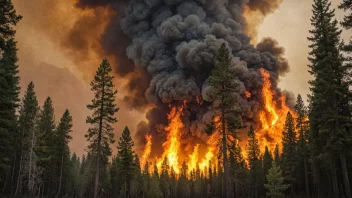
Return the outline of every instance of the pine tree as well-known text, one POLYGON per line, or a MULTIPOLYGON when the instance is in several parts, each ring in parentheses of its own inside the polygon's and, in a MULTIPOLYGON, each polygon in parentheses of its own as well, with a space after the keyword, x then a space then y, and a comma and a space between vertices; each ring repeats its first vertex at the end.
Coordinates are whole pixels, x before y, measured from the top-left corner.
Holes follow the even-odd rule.
POLYGON ((67 109, 66 109, 64 113, 56 130, 55 137, 55 145, 56 143, 55 153, 56 155, 54 161, 60 166, 56 167, 60 170, 59 173, 59 182, 56 197, 59 197, 61 191, 62 185, 62 178, 64 173, 68 172, 67 167, 64 167, 70 159, 70 153, 68 143, 73 138, 69 135, 72 131, 72 117, 67 109))
POLYGON ((295 159, 296 153, 296 142, 297 144, 296 135, 293 115, 289 112, 287 114, 283 132, 282 133, 282 142, 283 146, 282 157, 282 165, 285 177, 288 181, 290 183, 292 196, 294 192, 294 184, 296 181, 295 170, 296 172, 296 157, 295 159))
POLYGON ((20 154, 18 156, 19 165, 18 169, 16 185, 15 196, 22 193, 22 187, 25 186, 28 192, 33 192, 33 177, 36 163, 36 159, 34 151, 36 133, 36 124, 39 108, 37 98, 35 94, 33 82, 30 82, 28 86, 22 101, 20 108, 19 125, 20 135, 18 138, 20 146, 16 153, 20 154))
POLYGON ((93 99, 91 104, 87 105, 88 109, 93 111, 92 116, 87 117, 86 123, 92 124, 87 133, 86 137, 90 144, 88 148, 93 152, 96 157, 96 164, 94 194, 94 198, 98 198, 100 166, 102 157, 106 157, 111 155, 111 150, 109 146, 110 144, 114 143, 113 127, 110 125, 118 121, 114 116, 114 115, 118 110, 114 102, 117 91, 114 91, 113 78, 115 78, 111 75, 112 69, 110 65, 105 58, 97 71, 93 81, 91 83, 91 89, 95 95, 93 99))
POLYGON ((129 130, 126 126, 119 140, 117 148, 118 150, 117 156, 119 160, 118 161, 118 178, 119 178, 121 182, 119 183, 121 184, 120 188, 125 187, 125 189, 121 189, 119 193, 123 193, 123 197, 127 197, 131 196, 129 195, 131 188, 131 183, 135 176, 135 171, 136 169, 134 161, 134 153, 132 149, 132 148, 134 144, 130 135, 130 131, 129 130))
POLYGON ((150 198, 159 198, 163 197, 162 194, 162 192, 160 188, 160 184, 159 179, 158 170, 155 164, 154 166, 154 171, 151 180, 150 186, 147 197, 150 198))
POLYGON ((264 187, 268 190, 267 195, 268 197, 275 198, 284 198, 285 196, 283 192, 289 187, 289 185, 285 185, 284 182, 284 177, 282 176, 282 172, 280 168, 276 164, 274 160, 271 167, 269 170, 267 176, 266 174, 267 182, 264 187))
POLYGON ((51 98, 49 96, 44 103, 43 108, 40 113, 39 117, 38 126, 37 141, 35 149, 35 152, 38 157, 37 165, 43 170, 43 181, 45 185, 44 189, 46 189, 46 194, 51 195, 54 193, 52 187, 53 171, 51 166, 53 162, 52 154, 54 153, 54 134, 56 126, 55 123, 54 110, 51 98))
POLYGON ((299 95, 298 94, 296 103, 295 108, 297 114, 296 123, 296 131, 297 129, 299 135, 298 140, 298 146, 297 150, 298 156, 298 160, 299 162, 303 162, 303 171, 305 187, 306 197, 310 197, 310 191, 308 175, 308 157, 307 134, 308 128, 307 111, 303 101, 301 95, 299 95))
POLYGON ((17 127, 17 122, 16 111, 19 104, 19 81, 17 60, 18 62, 17 53, 16 42, 14 39, 16 31, 13 29, 21 19, 21 16, 17 15, 12 3, 10 0, 0 0, 0 116, 0 185, 5 190, 4 185, 10 176, 11 171, 10 169, 10 165, 16 163, 15 156, 19 156, 13 153, 20 148, 15 147, 20 144, 20 140, 16 140, 16 137, 19 137, 17 127))
POLYGON ((257 197, 258 197, 258 192, 261 182, 261 169, 260 152, 259 143, 252 125, 251 124, 248 134, 247 152, 248 158, 247 157, 250 170, 250 186, 253 186, 255 195, 251 195, 257 197))
POLYGON ((263 157, 263 170, 265 175, 267 175, 270 168, 272 164, 273 160, 273 158, 270 152, 268 147, 266 145, 265 150, 263 157))
POLYGON ((235 132, 236 129, 240 128, 241 124, 241 120, 238 108, 235 108, 237 100, 233 93, 238 86, 238 84, 235 80, 235 71, 231 68, 231 64, 232 58, 228 49, 224 42, 220 48, 217 54, 215 61, 215 66, 209 79, 210 85, 212 86, 213 90, 210 96, 213 101, 218 101, 218 105, 214 108, 214 115, 219 118, 219 124, 215 123, 208 125, 207 133, 210 133, 214 131, 216 126, 220 126, 218 130, 221 132, 221 140, 219 140, 219 145, 221 152, 222 164, 224 169, 223 180, 223 188, 222 193, 227 193, 226 197, 228 197, 229 190, 226 189, 230 187, 230 181, 228 176, 229 172, 228 159, 228 146, 234 144, 237 139, 235 132))
POLYGON ((280 161, 279 146, 278 144, 275 145, 274 154, 274 160, 277 166, 279 166, 279 165, 281 161, 280 161))
POLYGON ((343 66, 343 58, 339 49, 340 45, 340 36, 341 32, 338 28, 338 22, 334 19, 335 15, 328 0, 314 0, 313 7, 313 14, 311 21, 313 28, 310 32, 311 37, 307 38, 312 42, 310 46, 311 50, 309 59, 311 63, 309 66, 309 71, 314 78, 310 83, 312 93, 310 97, 310 110, 309 114, 310 128, 310 137, 313 150, 315 156, 322 156, 328 158, 322 162, 329 162, 330 175, 334 197, 339 197, 339 188, 336 164, 340 164, 342 173, 342 180, 345 188, 345 195, 350 198, 351 196, 351 191, 346 162, 346 156, 351 144, 351 115, 349 103, 349 95, 350 75, 348 67, 343 66), (337 163, 337 156, 341 162, 337 163))
MULTIPOLYGON (((351 30, 352 28, 352 12, 351 14, 352 8, 352 0, 343 0, 343 2, 339 5, 339 9, 349 12, 349 13, 345 15, 343 20, 341 23, 342 26, 347 30, 351 30)), ((350 38, 349 43, 343 46, 343 51, 347 53, 345 54, 351 55, 346 58, 348 67, 351 67, 352 63, 352 38, 350 38)), ((350 75, 351 77, 351 72, 350 75)))

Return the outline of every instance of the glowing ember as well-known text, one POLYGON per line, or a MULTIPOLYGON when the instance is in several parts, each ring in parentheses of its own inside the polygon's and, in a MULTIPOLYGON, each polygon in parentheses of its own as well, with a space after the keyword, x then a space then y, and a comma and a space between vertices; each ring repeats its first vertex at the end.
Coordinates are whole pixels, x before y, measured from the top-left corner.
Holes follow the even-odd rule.
POLYGON ((249 91, 245 91, 245 96, 247 99, 251 97, 251 93, 249 91))
POLYGON ((144 168, 145 164, 146 164, 151 152, 152 142, 152 136, 150 135, 146 135, 145 137, 146 141, 146 144, 141 158, 141 162, 140 164, 142 169, 144 168))
POLYGON ((295 116, 295 112, 290 109, 286 104, 286 98, 284 95, 280 96, 278 101, 274 99, 275 92, 272 90, 272 86, 270 80, 270 74, 262 68, 259 70, 263 78, 262 99, 263 97, 264 107, 260 113, 259 116, 261 124, 261 129, 257 129, 258 138, 261 152, 264 152, 266 146, 268 146, 271 151, 273 151, 277 143, 282 149, 282 133, 284 126, 285 121, 287 112, 291 112, 291 114, 295 116))

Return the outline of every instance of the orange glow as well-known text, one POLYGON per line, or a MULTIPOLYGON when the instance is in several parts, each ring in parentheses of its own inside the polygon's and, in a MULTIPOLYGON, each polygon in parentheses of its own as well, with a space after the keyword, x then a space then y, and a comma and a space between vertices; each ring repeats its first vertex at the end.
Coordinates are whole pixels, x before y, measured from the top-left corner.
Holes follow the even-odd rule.
POLYGON ((144 167, 149 157, 151 152, 152 142, 152 137, 151 135, 147 135, 145 136, 146 142, 146 144, 141 158, 141 162, 140 165, 143 170, 144 168, 144 167))
POLYGON ((270 80, 270 74, 265 70, 261 68, 259 71, 263 78, 262 99, 263 97, 264 108, 260 111, 259 115, 261 127, 255 131, 257 131, 260 148, 261 152, 264 152, 266 146, 268 146, 271 151, 274 151, 275 146, 277 143, 281 149, 282 147, 282 132, 283 130, 287 112, 291 112, 294 117, 297 114, 289 108, 286 104, 286 99, 285 95, 281 95, 278 100, 274 99, 275 92, 272 87, 270 80))
POLYGON ((197 144, 194 148, 194 150, 192 154, 190 155, 189 156, 189 161, 187 165, 188 165, 188 173, 189 173, 194 170, 196 170, 198 163, 199 148, 199 144, 197 144))
POLYGON ((165 158, 167 158, 169 167, 174 170, 176 174, 179 174, 180 169, 179 164, 180 147, 181 143, 180 144, 181 135, 180 131, 184 126, 182 122, 180 117, 181 117, 183 109, 183 105, 182 107, 172 107, 171 111, 168 115, 169 125, 164 129, 168 132, 166 141, 162 144, 163 148, 164 148, 164 152, 161 158, 157 160, 157 166, 160 172, 161 166, 164 159, 165 158))
POLYGON ((202 105, 203 104, 202 97, 197 95, 196 98, 197 103, 200 105, 202 105))
POLYGON ((247 99, 251 97, 251 93, 249 91, 245 91, 245 96, 247 99))

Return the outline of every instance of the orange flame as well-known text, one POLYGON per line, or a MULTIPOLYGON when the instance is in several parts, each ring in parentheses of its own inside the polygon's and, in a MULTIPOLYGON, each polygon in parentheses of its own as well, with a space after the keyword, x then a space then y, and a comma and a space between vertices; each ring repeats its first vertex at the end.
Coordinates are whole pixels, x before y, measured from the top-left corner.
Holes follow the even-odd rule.
POLYGON ((162 144, 163 148, 164 148, 164 152, 161 158, 157 160, 157 166, 160 171, 160 169, 164 158, 167 158, 169 167, 174 170, 176 174, 179 174, 180 168, 179 170, 179 166, 180 142, 181 136, 180 129, 184 127, 184 126, 180 118, 182 114, 183 106, 181 107, 172 107, 171 111, 168 115, 169 124, 165 129, 168 133, 166 141, 162 144))
POLYGON ((264 106, 263 110, 260 112, 259 116, 261 124, 261 129, 257 130, 258 138, 261 152, 265 152, 264 151, 267 145, 272 152, 274 149, 277 143, 281 149, 282 147, 282 134, 286 117, 287 112, 291 112, 291 114, 295 116, 297 114, 289 108, 286 104, 286 99, 285 95, 280 95, 278 103, 273 97, 276 91, 272 90, 272 85, 270 81, 270 74, 266 70, 262 69, 259 70, 263 78, 262 99, 263 97, 264 106))
POLYGON ((141 164, 140 164, 142 169, 144 169, 144 167, 147 162, 149 156, 150 156, 152 144, 152 136, 150 135, 146 135, 145 138, 146 139, 146 143, 141 159, 141 164))
POLYGON ((251 93, 249 91, 245 91, 245 96, 247 99, 251 97, 251 93))
POLYGON ((197 144, 194 148, 194 150, 192 154, 190 155, 189 156, 189 161, 187 165, 188 165, 188 173, 189 173, 194 170, 196 170, 198 163, 199 148, 199 144, 197 144))

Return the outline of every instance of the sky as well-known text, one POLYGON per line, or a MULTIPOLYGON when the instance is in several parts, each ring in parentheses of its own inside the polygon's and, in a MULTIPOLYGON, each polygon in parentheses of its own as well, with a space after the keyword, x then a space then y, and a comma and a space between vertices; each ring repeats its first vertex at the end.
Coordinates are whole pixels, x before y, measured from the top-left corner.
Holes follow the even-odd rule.
MULTIPOLYGON (((14 0, 15 10, 24 17, 17 27, 18 52, 22 92, 22 96, 28 83, 34 80, 39 101, 42 105, 47 96, 51 96, 53 100, 57 122, 67 107, 73 115, 73 139, 70 144, 71 150, 79 155, 83 154, 87 145, 84 135, 88 127, 84 122, 89 112, 86 108, 92 97, 89 87, 89 82, 99 64, 101 52, 98 45, 98 38, 107 23, 106 21, 111 13, 107 8, 94 11, 88 10, 79 13, 72 0, 54 0, 50 1, 40 0, 25 1, 21 0, 14 0), (90 38, 88 43, 80 40, 67 30, 83 25, 84 32, 76 32, 90 38), (69 47, 64 38, 71 38, 74 45, 69 47), (90 25, 80 21, 80 19, 91 19, 90 25)), ((280 87, 296 94, 301 94, 306 101, 309 90, 308 82, 311 77, 307 71, 308 59, 307 61, 309 43, 307 39, 309 35, 312 0, 284 0, 280 7, 272 14, 266 17, 259 27, 257 42, 266 36, 276 39, 285 50, 285 55, 289 62, 291 70, 280 82, 280 87)), ((116 78, 115 85, 119 89, 118 98, 116 102, 121 109, 116 115, 119 121, 115 128, 116 133, 121 132, 127 123, 133 134, 136 128, 137 123, 144 119, 144 114, 135 110, 131 111, 122 100, 123 92, 122 88, 124 83, 123 79, 116 78)), ((352 36, 351 32, 345 32, 342 37, 347 40, 352 36)), ((344 12, 337 10, 337 19, 341 20, 344 12)), ((332 0, 334 8, 343 0, 332 0)))

